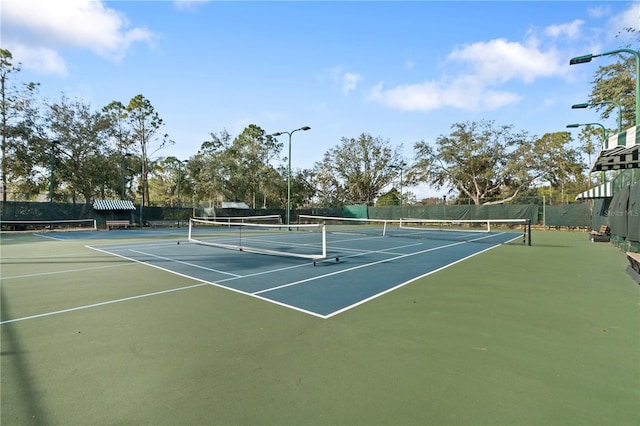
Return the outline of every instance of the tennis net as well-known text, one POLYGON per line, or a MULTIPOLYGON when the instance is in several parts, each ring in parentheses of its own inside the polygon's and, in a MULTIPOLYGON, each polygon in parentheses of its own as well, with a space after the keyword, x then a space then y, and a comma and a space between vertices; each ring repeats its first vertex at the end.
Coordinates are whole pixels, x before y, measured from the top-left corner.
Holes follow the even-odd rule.
POLYGON ((458 241, 476 242, 492 244, 510 244, 519 243, 531 245, 531 221, 527 219, 493 219, 461 220, 415 219, 408 218, 399 220, 399 225, 394 235, 409 238, 440 239, 458 241))
POLYGON ((468 220, 414 219, 387 220, 383 219, 350 218, 308 215, 299 215, 299 223, 305 223, 324 224, 328 233, 338 234, 414 238, 455 241, 475 242, 493 244, 531 244, 530 233, 530 219, 502 219, 468 220))
POLYGON ((327 232, 334 233, 379 236, 384 236, 393 228, 399 228, 399 220, 368 219, 364 218, 350 218, 310 215, 299 215, 298 220, 300 224, 322 224, 326 226, 327 232))
POLYGON ((190 242, 209 246, 269 255, 296 257, 310 259, 314 261, 326 258, 327 248, 325 226, 318 224, 311 224, 303 225, 295 224, 289 225, 223 221, 223 222, 190 218, 188 237, 190 242))
POLYGON ((95 219, 71 219, 67 220, 8 220, 0 220, 0 231, 23 231, 27 232, 50 231, 56 231, 97 230, 97 224, 95 219))
POLYGON ((282 224, 282 219, 280 215, 274 214, 272 215, 244 216, 227 216, 205 217, 194 217, 194 219, 210 221, 222 223, 251 223, 274 224, 282 224))

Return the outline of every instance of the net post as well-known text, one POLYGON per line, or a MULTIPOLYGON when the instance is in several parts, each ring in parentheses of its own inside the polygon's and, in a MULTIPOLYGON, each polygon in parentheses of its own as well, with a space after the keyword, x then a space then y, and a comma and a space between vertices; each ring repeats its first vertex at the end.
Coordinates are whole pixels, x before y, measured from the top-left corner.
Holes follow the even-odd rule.
POLYGON ((527 240, 528 246, 531 246, 531 219, 527 219, 526 227, 527 233, 527 240))
POLYGON ((322 227, 322 257, 325 258, 326 258, 326 254, 327 250, 326 251, 327 246, 326 241, 326 225, 323 224, 322 227))
POLYGON ((193 219, 190 218, 189 220, 188 231, 188 240, 191 241, 192 239, 192 233, 193 219))
POLYGON ((95 219, 93 219, 93 230, 96 231, 97 231, 97 220, 95 219))

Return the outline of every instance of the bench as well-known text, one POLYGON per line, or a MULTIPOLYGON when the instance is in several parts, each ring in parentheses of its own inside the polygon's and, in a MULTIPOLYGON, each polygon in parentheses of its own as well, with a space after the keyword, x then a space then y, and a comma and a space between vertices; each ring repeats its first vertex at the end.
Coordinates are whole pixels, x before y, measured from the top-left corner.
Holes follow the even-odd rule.
POLYGON ((609 226, 605 225, 601 225, 600 229, 597 231, 591 231, 590 234, 590 240, 593 242, 609 242, 610 240, 610 230, 609 226))
POLYGON ((107 220, 106 223, 107 230, 108 230, 112 228, 129 228, 130 224, 129 220, 107 220))
POLYGON ((630 264, 627 271, 632 278, 640 285, 640 253, 631 252, 627 252, 626 254, 630 264))
POLYGON ((153 220, 148 222, 150 226, 154 228, 157 227, 177 227, 178 225, 178 221, 176 220, 153 220))

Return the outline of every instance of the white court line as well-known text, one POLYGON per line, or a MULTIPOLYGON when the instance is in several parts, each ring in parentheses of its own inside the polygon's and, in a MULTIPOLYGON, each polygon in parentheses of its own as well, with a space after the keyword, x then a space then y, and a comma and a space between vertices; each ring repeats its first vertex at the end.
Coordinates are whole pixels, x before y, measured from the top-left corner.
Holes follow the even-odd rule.
MULTIPOLYGON (((306 263, 304 264, 297 265, 274 269, 266 271, 240 276, 237 278, 230 278, 217 281, 220 283, 225 282, 232 281, 239 278, 245 278, 268 274, 301 267, 308 267, 312 265, 306 263)), ((367 250, 341 249, 339 250, 346 251, 353 251, 357 253, 343 256, 338 256, 343 259, 346 258, 352 258, 361 256, 369 254, 381 253, 386 254, 397 254, 389 251, 392 249, 377 250, 367 250)), ((393 249, 397 249, 419 245, 423 245, 420 243, 415 243, 402 246, 398 246, 393 248, 393 249)), ((320 260, 319 262, 334 262, 330 256, 329 258, 320 260)), ((256 293, 246 293, 249 294, 258 294, 256 293)))
MULTIPOLYGON (((199 282, 198 284, 139 295, 92 304, 56 311, 24 317, 1 321, 0 325, 31 319, 39 318, 96 307, 132 300, 179 291, 209 285, 252 297, 271 303, 324 319, 330 318, 366 302, 381 296, 416 280, 446 268, 476 255, 497 247, 493 246, 432 271, 407 281, 383 292, 378 293, 368 298, 329 314, 324 315, 264 297, 260 293, 317 279, 394 260, 448 247, 468 243, 466 242, 457 242, 443 246, 429 249, 363 265, 297 282, 253 293, 243 291, 216 283, 203 280, 155 265, 90 246, 84 247, 161 270, 199 282)), ((377 251, 366 252, 344 257, 355 257, 370 253, 388 253, 391 249, 421 245, 416 243, 377 251)), ((309 266, 306 263, 294 267, 309 266)), ((238 278, 229 278, 233 280, 238 278)))
POLYGON ((97 303, 71 308, 51 312, 13 319, 2 321, 1 320, 0 325, 26 320, 50 316, 65 313, 81 310, 127 301, 153 296, 163 294, 184 290, 207 285, 208 283, 201 282, 190 286, 182 287, 171 289, 150 293, 134 296, 97 303))
POLYGON ((220 273, 225 275, 229 275, 235 277, 243 277, 240 275, 215 269, 209 268, 195 264, 174 259, 156 255, 135 250, 129 249, 129 251, 140 254, 176 263, 182 264, 196 268, 206 270, 212 272, 220 273))
POLYGON ((463 261, 497 247, 499 245, 492 245, 484 250, 477 252, 453 262, 447 264, 441 267, 406 281, 384 291, 375 294, 365 299, 363 299, 353 304, 340 309, 322 317, 322 318, 327 319, 351 309, 396 290, 417 280, 445 269, 463 261))
POLYGON ((43 276, 60 274, 87 271, 102 269, 118 267, 127 266, 131 265, 131 263, 120 263, 120 264, 104 266, 100 266, 88 268, 73 269, 67 270, 57 271, 38 273, 23 275, 12 276, 4 277, 0 277, 0 280, 7 280, 12 279, 27 278, 39 276, 43 276))
POLYGON ((34 233, 33 235, 43 238, 47 238, 52 239, 58 241, 66 241, 66 240, 59 238, 55 238, 55 237, 44 234, 34 233))
POLYGON ((465 242, 456 242, 451 244, 423 250, 416 252, 401 255, 377 261, 364 264, 338 271, 318 276, 281 285, 253 293, 254 294, 260 294, 308 282, 313 281, 327 277, 344 273, 392 261, 421 254, 454 246, 467 243, 465 242))

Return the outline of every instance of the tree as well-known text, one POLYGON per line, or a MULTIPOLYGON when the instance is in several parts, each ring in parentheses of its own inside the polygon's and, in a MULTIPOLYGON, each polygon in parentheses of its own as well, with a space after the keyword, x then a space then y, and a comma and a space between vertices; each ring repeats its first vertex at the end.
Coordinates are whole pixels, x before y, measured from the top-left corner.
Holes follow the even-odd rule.
POLYGON ((435 149, 423 140, 414 145, 415 161, 408 173, 408 180, 412 182, 426 182, 434 185, 438 188, 448 188, 472 199, 475 204, 503 203, 514 198, 522 191, 538 180, 547 176, 553 177, 560 164, 566 164, 565 169, 581 167, 576 150, 568 150, 567 146, 570 136, 565 131, 560 135, 546 135, 542 138, 532 138, 524 132, 514 132, 513 127, 508 125, 496 126, 493 121, 454 123, 451 135, 437 137, 435 149), (488 198, 501 198, 496 201, 483 201, 488 198))
POLYGON ((415 161, 408 173, 408 178, 413 181, 431 183, 439 189, 445 187, 458 191, 473 200, 475 204, 480 204, 483 198, 501 196, 511 177, 507 172, 510 168, 509 163, 515 161, 514 150, 526 135, 514 134, 511 126, 502 126, 496 127, 492 121, 452 124, 452 133, 448 136, 442 135, 436 139, 436 150, 423 140, 414 144, 415 161))
MULTIPOLYGON (((614 55, 619 59, 613 64, 601 66, 596 70, 595 78, 592 82, 592 91, 588 101, 599 111, 603 119, 608 119, 612 113, 617 114, 617 106, 609 102, 616 102, 620 104, 622 112, 622 130, 635 126, 636 108, 635 96, 636 78, 640 78, 636 73, 636 57, 627 53, 614 55)), ((635 28, 625 28, 624 30, 631 39, 635 38, 635 47, 630 43, 620 48, 636 49, 640 41, 640 31, 635 28)), ((626 35, 622 32, 618 37, 626 35)))
POLYGON ((7 200, 8 189, 11 184, 13 191, 21 190, 29 194, 37 193, 38 184, 34 178, 35 158, 29 151, 29 139, 33 137, 34 129, 38 123, 34 98, 39 84, 33 83, 28 83, 21 87, 12 82, 12 76, 21 70, 20 66, 12 63, 13 56, 9 50, 0 48, 0 131, 1 135, 0 154, 0 171, 2 175, 2 197, 3 201, 7 200))
POLYGON ((265 205, 271 189, 268 178, 273 167, 270 163, 280 152, 283 146, 271 135, 267 135, 264 130, 255 124, 251 124, 245 128, 239 136, 234 139, 231 145, 223 154, 224 167, 229 173, 230 178, 227 182, 232 192, 234 201, 244 201, 255 209, 260 204, 265 205))
POLYGON ((537 174, 538 179, 548 181, 553 189, 559 190, 562 198, 569 192, 575 193, 576 186, 581 186, 585 185, 583 172, 585 167, 580 157, 579 151, 571 146, 572 141, 570 132, 557 132, 546 134, 535 140, 533 146, 527 151, 523 160, 531 163, 533 172, 537 174))
POLYGON ((188 175, 186 161, 182 161, 175 157, 171 156, 165 158, 161 158, 156 161, 150 169, 150 176, 149 181, 150 191, 153 195, 154 204, 174 207, 181 207, 182 201, 187 198, 191 193, 191 186, 187 182, 188 175))
POLYGON ((71 101, 64 96, 61 101, 50 105, 46 115, 48 127, 53 136, 53 146, 56 165, 55 169, 59 177, 55 182, 64 183, 64 190, 75 204, 80 194, 83 198, 85 203, 90 203, 96 195, 104 192, 104 188, 109 188, 109 192, 117 194, 120 183, 119 163, 108 157, 107 145, 108 139, 109 122, 103 119, 101 113, 92 111, 90 105, 78 100, 71 101))
POLYGON ((164 123, 149 101, 140 94, 132 98, 126 108, 127 113, 126 118, 130 127, 132 136, 138 145, 140 150, 141 171, 140 184, 140 190, 142 198, 142 206, 149 205, 149 189, 148 178, 150 167, 150 160, 152 155, 169 145, 173 144, 173 141, 169 140, 167 134, 158 134, 164 123))
POLYGON ((401 206, 400 198, 400 194, 398 190, 393 188, 386 193, 381 195, 377 200, 375 206, 401 206))
MULTIPOLYGON (((313 174, 312 170, 306 169, 296 169, 291 171, 291 197, 290 201, 292 209, 308 206, 315 194, 315 187, 313 183, 313 174)), ((262 207, 266 208, 281 208, 287 205, 287 186, 288 170, 287 166, 283 164, 271 173, 268 182, 272 196, 273 202, 262 207)))
POLYGON ((621 121, 623 130, 635 125, 635 56, 627 55, 618 55, 621 59, 617 62, 604 66, 599 67, 595 74, 595 78, 592 82, 592 91, 589 98, 589 103, 594 105, 594 108, 599 111, 602 118, 607 120, 613 113, 615 117, 618 113, 617 106, 609 102, 616 102, 620 104, 622 113, 621 121))
POLYGON ((223 191, 223 181, 222 154, 231 144, 231 135, 224 129, 220 134, 210 133, 210 140, 203 142, 198 153, 189 160, 189 170, 192 177, 192 188, 194 201, 211 200, 215 202, 219 199, 224 198, 223 191))
POLYGON ((321 205, 338 205, 364 203, 368 205, 372 205, 381 192, 395 177, 396 171, 389 167, 400 162, 400 149, 391 147, 389 141, 363 133, 357 139, 343 137, 340 144, 326 152, 322 161, 314 164, 314 180, 321 205))

